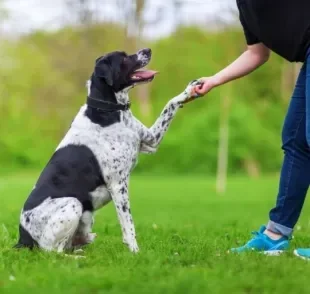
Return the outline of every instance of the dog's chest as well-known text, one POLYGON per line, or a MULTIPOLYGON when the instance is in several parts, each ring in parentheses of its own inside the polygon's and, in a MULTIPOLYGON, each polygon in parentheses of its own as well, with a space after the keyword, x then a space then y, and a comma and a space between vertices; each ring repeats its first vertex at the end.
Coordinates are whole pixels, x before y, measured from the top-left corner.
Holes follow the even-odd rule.
POLYGON ((110 202, 112 198, 111 197, 110 193, 105 186, 99 186, 96 190, 90 193, 94 210, 96 210, 104 206, 110 202))
POLYGON ((107 172, 112 174, 116 171, 123 170, 130 170, 134 167, 136 163, 139 150, 140 142, 139 138, 137 133, 128 128, 121 128, 116 129, 114 134, 110 134, 107 138, 105 135, 105 142, 104 147, 105 151, 102 149, 97 151, 98 156, 103 168, 107 172))
POLYGON ((138 155, 140 148, 140 137, 137 129, 132 124, 133 118, 130 113, 129 113, 122 118, 120 122, 107 127, 102 127, 99 125, 93 123, 84 115, 85 107, 83 107, 75 119, 69 131, 58 147, 58 149, 69 144, 78 145, 85 145, 92 151, 95 156, 102 171, 104 179, 107 183, 112 180, 117 180, 122 176, 128 175, 136 164, 138 155))

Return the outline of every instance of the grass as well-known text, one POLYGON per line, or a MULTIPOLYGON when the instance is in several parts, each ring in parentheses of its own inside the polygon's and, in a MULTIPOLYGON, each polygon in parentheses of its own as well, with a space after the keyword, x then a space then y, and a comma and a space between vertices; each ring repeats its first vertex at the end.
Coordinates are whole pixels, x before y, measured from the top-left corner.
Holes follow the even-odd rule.
MULTIPOLYGON (((268 212, 274 203, 277 190, 277 178, 269 178, 251 180, 244 178, 229 179, 227 195, 217 196, 214 190, 214 180, 194 177, 177 177, 157 178, 138 176, 133 177, 130 186, 132 208, 141 252, 137 255, 132 255, 122 243, 120 231, 113 205, 109 205, 97 213, 94 231, 98 233, 97 241, 86 249, 86 259, 77 260, 52 253, 25 250, 17 251, 10 248, 16 243, 19 213, 24 200, 34 184, 37 174, 21 174, 2 177, 0 181, 1 208, 0 219, 0 293, 148 293, 261 293, 309 293, 310 264, 293 256, 292 251, 280 257, 268 257, 253 253, 236 256, 227 253, 227 249, 242 243, 249 238, 249 232, 263 224, 268 217, 268 212)), ((310 246, 310 208, 307 202, 291 247, 310 246)))

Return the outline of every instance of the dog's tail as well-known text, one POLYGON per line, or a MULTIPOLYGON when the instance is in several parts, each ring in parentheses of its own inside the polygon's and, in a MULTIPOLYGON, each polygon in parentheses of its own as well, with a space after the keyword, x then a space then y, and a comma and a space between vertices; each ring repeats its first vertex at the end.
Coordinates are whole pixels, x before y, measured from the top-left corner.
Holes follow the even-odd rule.
POLYGON ((11 248, 16 249, 28 248, 33 249, 23 244, 18 242, 18 243, 11 248))
POLYGON ((18 249, 25 248, 33 249, 33 248, 38 246, 38 244, 31 236, 28 231, 26 231, 20 224, 19 227, 19 239, 16 245, 13 246, 14 249, 18 249))

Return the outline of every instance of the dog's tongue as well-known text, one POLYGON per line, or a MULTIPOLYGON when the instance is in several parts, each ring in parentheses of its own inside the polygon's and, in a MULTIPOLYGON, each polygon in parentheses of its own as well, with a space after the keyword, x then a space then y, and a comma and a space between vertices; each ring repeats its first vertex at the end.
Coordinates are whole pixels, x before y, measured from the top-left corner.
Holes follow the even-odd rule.
POLYGON ((135 78, 142 79, 148 79, 152 78, 158 73, 157 71, 147 70, 138 70, 133 73, 131 77, 135 79, 135 78))

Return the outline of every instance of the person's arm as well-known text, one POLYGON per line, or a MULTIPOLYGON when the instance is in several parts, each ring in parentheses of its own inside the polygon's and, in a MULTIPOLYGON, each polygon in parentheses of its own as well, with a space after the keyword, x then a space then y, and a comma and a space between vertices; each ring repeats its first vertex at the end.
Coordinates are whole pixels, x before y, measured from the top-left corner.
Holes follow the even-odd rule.
POLYGON ((200 95, 204 95, 209 92, 213 88, 234 80, 240 78, 249 74, 266 62, 269 58, 270 54, 270 50, 266 46, 261 43, 258 43, 253 45, 249 45, 246 51, 238 58, 236 60, 221 71, 214 75, 214 76, 202 78, 198 80, 203 84, 195 87, 195 92, 200 95))

